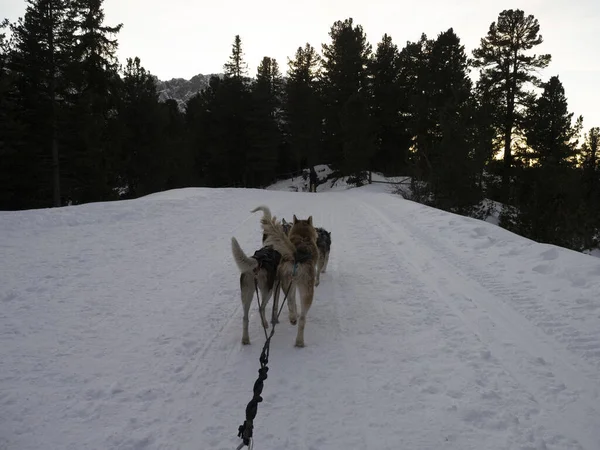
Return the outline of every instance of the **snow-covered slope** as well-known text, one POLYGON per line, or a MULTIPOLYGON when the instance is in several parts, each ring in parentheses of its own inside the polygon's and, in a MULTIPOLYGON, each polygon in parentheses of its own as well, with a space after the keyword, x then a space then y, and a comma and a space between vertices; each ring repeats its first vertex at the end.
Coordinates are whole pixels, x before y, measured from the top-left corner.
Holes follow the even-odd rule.
POLYGON ((266 204, 280 217, 313 215, 316 224, 332 231, 333 246, 328 273, 323 275, 306 323, 305 349, 294 348, 295 328, 285 319, 278 325, 271 347, 269 371, 254 427, 255 449, 318 450, 365 449, 577 449, 598 450, 600 440, 600 261, 590 256, 526 240, 496 226, 432 209, 383 192, 388 185, 372 185, 357 189, 319 193, 232 189, 186 189, 166 192, 135 200, 0 214, 0 449, 234 449, 259 366, 258 359, 264 338, 255 306, 250 317, 251 346, 241 346, 242 317, 238 289, 239 274, 230 254, 230 236, 236 236, 247 253, 260 247, 259 214, 248 213, 255 205, 266 204))

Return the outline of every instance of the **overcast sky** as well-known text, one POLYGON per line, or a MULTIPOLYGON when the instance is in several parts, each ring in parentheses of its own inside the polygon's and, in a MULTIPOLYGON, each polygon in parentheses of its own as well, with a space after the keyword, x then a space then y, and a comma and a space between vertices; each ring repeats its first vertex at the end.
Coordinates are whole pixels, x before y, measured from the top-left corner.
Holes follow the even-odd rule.
MULTIPOLYGON (((565 87, 570 111, 584 116, 584 127, 600 126, 600 0, 553 1, 523 0, 518 2, 475 0, 419 0, 408 2, 397 0, 305 0, 294 2, 283 0, 168 0, 105 0, 106 24, 124 23, 119 37, 119 59, 124 63, 126 57, 139 56, 143 66, 162 79, 177 77, 189 78, 194 75, 221 72, 231 50, 231 45, 236 34, 240 35, 251 75, 264 55, 277 59, 283 71, 287 69, 287 58, 292 57, 298 47, 310 42, 320 52, 321 43, 329 41, 328 32, 334 21, 352 17, 355 23, 361 24, 374 48, 384 33, 389 33, 401 49, 408 40, 415 42, 424 31, 431 39, 452 26, 470 55, 501 10, 520 7, 527 14, 532 14, 539 20, 544 43, 536 48, 536 53, 552 53, 552 63, 541 75, 545 79, 558 74, 565 87)), ((14 20, 24 14, 25 0, 2 0, 1 16, 14 20)))

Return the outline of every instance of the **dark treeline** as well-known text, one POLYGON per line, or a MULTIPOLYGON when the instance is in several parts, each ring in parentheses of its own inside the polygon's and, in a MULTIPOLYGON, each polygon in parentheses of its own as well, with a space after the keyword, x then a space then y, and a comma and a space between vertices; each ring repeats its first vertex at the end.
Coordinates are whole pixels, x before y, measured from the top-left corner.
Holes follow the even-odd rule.
POLYGON ((265 187, 278 177, 319 164, 329 164, 338 176, 347 176, 356 184, 366 183, 368 171, 410 176, 413 199, 455 213, 478 216, 484 197, 504 203, 500 225, 533 239, 583 250, 597 244, 600 214, 599 128, 591 128, 582 139, 582 117, 574 119, 558 75, 542 81, 537 74, 551 62, 551 55, 537 55, 534 48, 542 42, 538 20, 519 10, 503 10, 470 57, 452 28, 432 39, 424 35, 400 49, 386 33, 373 49, 361 26, 349 19, 334 23, 320 52, 308 43, 298 48, 289 62, 285 78, 277 61, 265 55, 253 77, 248 72, 240 36, 236 36, 222 76, 213 76, 208 87, 189 100, 182 112, 175 101, 159 102, 155 77, 133 57, 122 68, 115 56, 120 25, 106 26, 101 0, 28 0, 25 16, 14 24, 3 22, 0 37, 0 209, 11 210, 137 197, 161 190, 192 186, 226 186, 265 187), (476 83, 468 76, 473 68, 480 73, 476 83))

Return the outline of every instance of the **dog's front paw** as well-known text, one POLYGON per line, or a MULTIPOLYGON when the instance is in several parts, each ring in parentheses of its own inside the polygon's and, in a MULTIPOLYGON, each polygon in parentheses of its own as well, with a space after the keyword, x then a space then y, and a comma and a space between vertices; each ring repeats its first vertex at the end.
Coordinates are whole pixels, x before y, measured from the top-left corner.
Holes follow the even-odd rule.
POLYGON ((246 337, 242 338, 242 344, 244 345, 248 345, 250 344, 250 340, 249 337, 246 337))
POLYGON ((304 341, 302 340, 296 339, 295 346, 301 348, 305 347, 304 341))
POLYGON ((273 317, 271 321, 271 324, 274 325, 278 324, 279 322, 278 318, 277 317, 273 317))
POLYGON ((290 315, 289 318, 289 320, 292 325, 296 325, 297 323, 297 318, 294 314, 294 316, 290 315))

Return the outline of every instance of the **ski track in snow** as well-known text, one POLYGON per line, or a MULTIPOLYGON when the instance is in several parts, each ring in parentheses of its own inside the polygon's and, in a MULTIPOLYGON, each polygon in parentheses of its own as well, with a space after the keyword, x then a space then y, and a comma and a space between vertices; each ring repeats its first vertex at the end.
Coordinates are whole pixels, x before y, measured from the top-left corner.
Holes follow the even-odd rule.
POLYGON ((239 273, 231 257, 230 238, 236 236, 247 255, 261 246, 260 213, 250 214, 253 207, 266 203, 278 218, 313 216, 316 225, 332 231, 332 252, 327 273, 322 275, 306 324, 305 349, 293 347, 297 328, 289 323, 285 305, 271 345, 269 370, 254 426, 255 448, 296 450, 381 449, 600 449, 600 261, 592 257, 526 240, 490 224, 434 210, 383 192, 384 185, 338 192, 306 193, 232 189, 186 189, 164 192, 133 201, 94 204, 50 210, 0 213, 0 244, 4 257, 0 265, 0 449, 234 449, 240 442, 236 435, 256 380, 264 337, 256 304, 250 309, 250 346, 241 346, 242 311, 239 296, 239 273))

